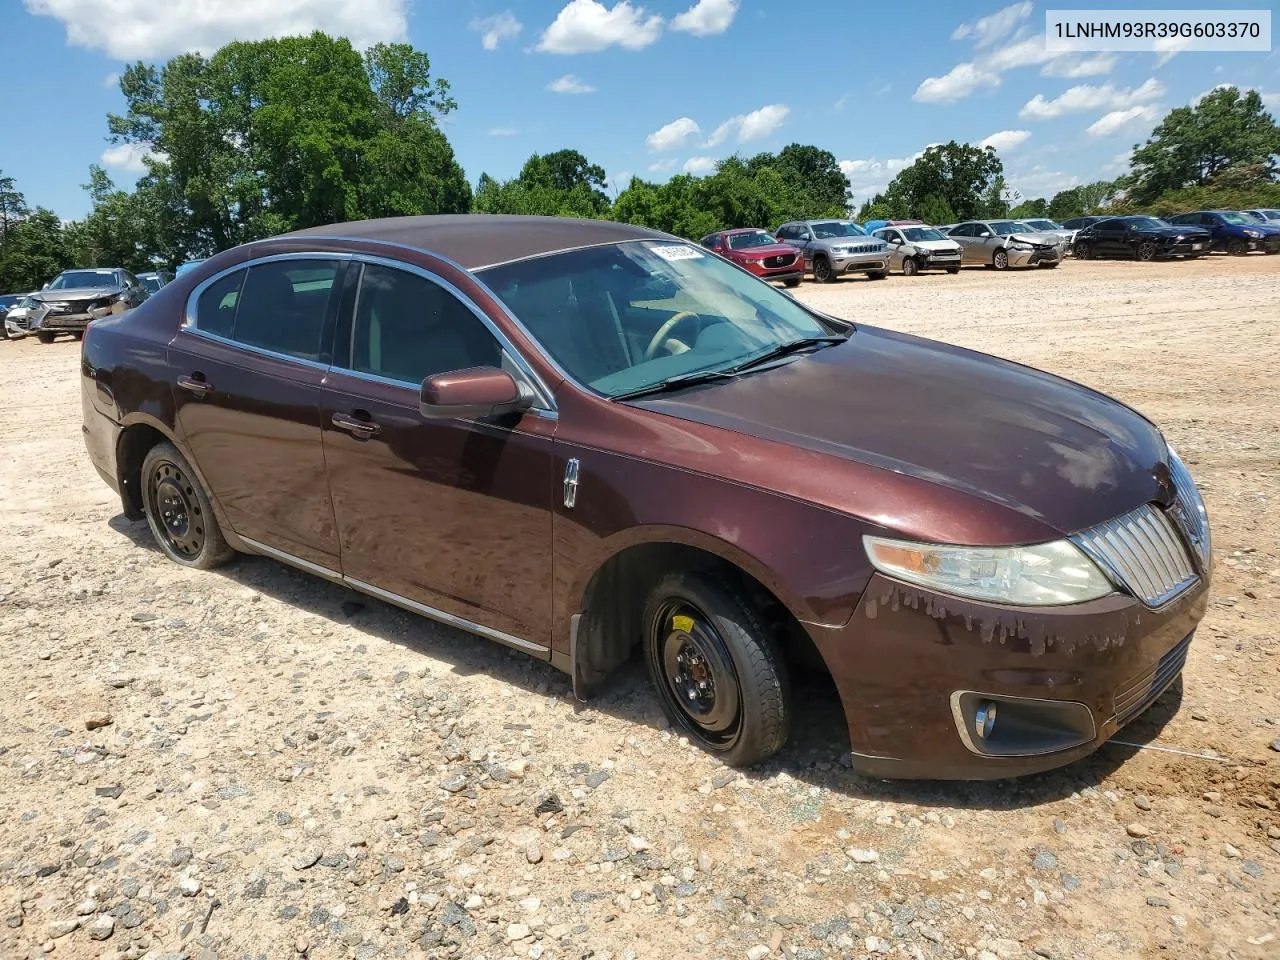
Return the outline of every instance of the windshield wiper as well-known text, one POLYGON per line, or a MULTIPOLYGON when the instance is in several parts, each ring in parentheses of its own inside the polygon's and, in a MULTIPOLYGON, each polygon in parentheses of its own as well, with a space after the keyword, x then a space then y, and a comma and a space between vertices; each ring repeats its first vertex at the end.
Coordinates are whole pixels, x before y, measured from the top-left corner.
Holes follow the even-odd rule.
POLYGON ((736 375, 731 369, 693 372, 676 376, 612 396, 612 400, 623 400, 667 392, 703 383, 731 379, 736 375))
POLYGON ((729 374, 736 374, 759 366, 772 360, 787 356, 807 348, 823 344, 836 344, 846 342, 848 336, 817 336, 803 338, 780 344, 763 353, 730 368, 725 372, 729 374))

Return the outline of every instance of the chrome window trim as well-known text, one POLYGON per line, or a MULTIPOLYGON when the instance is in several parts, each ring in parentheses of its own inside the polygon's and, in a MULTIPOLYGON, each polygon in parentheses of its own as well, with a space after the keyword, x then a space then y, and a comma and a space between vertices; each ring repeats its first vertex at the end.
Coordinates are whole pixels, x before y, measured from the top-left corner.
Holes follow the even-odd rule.
MULTIPOLYGON (((473 300, 447 279, 415 264, 367 253, 316 250, 268 255, 249 259, 223 269, 201 281, 188 296, 180 330, 254 354, 322 370, 335 370, 354 376, 390 384, 416 386, 412 382, 380 377, 333 364, 325 364, 261 348, 202 330, 197 325, 197 307, 200 296, 217 281, 233 273, 266 263, 293 260, 335 260, 379 265, 415 274, 442 287, 466 306, 494 336, 529 380, 542 405, 530 411, 541 416, 558 415, 553 393, 507 336, 473 300)), ((534 343, 539 342, 514 316, 502 301, 482 282, 477 280, 482 289, 491 296, 517 328, 534 343)), ((388 244, 435 256, 465 273, 469 271, 452 261, 429 250, 402 244, 388 244)), ((553 361, 549 361, 557 373, 569 380, 568 375, 553 361)), ((312 239, 341 241, 341 237, 316 237, 312 239)), ((353 310, 352 329, 358 304, 358 290, 357 302, 353 310)), ((539 351, 546 359, 546 355, 539 345, 539 351)))

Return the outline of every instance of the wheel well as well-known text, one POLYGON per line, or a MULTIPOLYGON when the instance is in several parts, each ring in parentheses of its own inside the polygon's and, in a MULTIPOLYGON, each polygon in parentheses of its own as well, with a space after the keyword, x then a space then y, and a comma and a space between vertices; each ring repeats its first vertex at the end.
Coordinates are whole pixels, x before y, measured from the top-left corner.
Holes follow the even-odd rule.
POLYGON ((589 582, 583 600, 583 612, 577 630, 575 680, 587 691, 601 683, 610 672, 629 658, 634 647, 642 641, 642 612, 651 587, 663 576, 674 571, 701 571, 733 582, 758 604, 767 628, 773 633, 787 658, 803 665, 827 670, 811 639, 790 610, 771 591, 739 566, 706 550, 682 544, 665 542, 635 545, 614 555, 600 567, 589 582))
POLYGON ((147 453, 159 443, 167 442, 167 438, 161 431, 147 424, 135 424, 124 429, 117 442, 117 469, 122 501, 126 517, 134 520, 141 519, 144 515, 141 485, 141 469, 147 453))

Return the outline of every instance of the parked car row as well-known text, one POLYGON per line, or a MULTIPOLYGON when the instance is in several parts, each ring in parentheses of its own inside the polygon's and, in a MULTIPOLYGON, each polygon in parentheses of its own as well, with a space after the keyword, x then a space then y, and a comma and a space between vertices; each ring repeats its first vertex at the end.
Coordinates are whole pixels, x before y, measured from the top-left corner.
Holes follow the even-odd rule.
POLYGON ((123 313, 136 307, 174 278, 170 271, 160 270, 134 275, 120 267, 74 269, 64 271, 38 291, 27 294, 0 295, 0 327, 6 340, 34 336, 43 343, 51 343, 59 335, 81 336, 91 321, 123 313))

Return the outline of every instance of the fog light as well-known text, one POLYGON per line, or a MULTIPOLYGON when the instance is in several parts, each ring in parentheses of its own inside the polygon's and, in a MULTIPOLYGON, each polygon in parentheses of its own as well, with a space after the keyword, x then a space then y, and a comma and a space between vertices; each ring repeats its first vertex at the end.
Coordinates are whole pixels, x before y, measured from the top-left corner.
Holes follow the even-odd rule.
POLYGON ((992 701, 983 701, 978 707, 975 713, 974 722, 975 733, 979 739, 985 739, 991 734, 995 724, 997 713, 997 704, 992 701))

